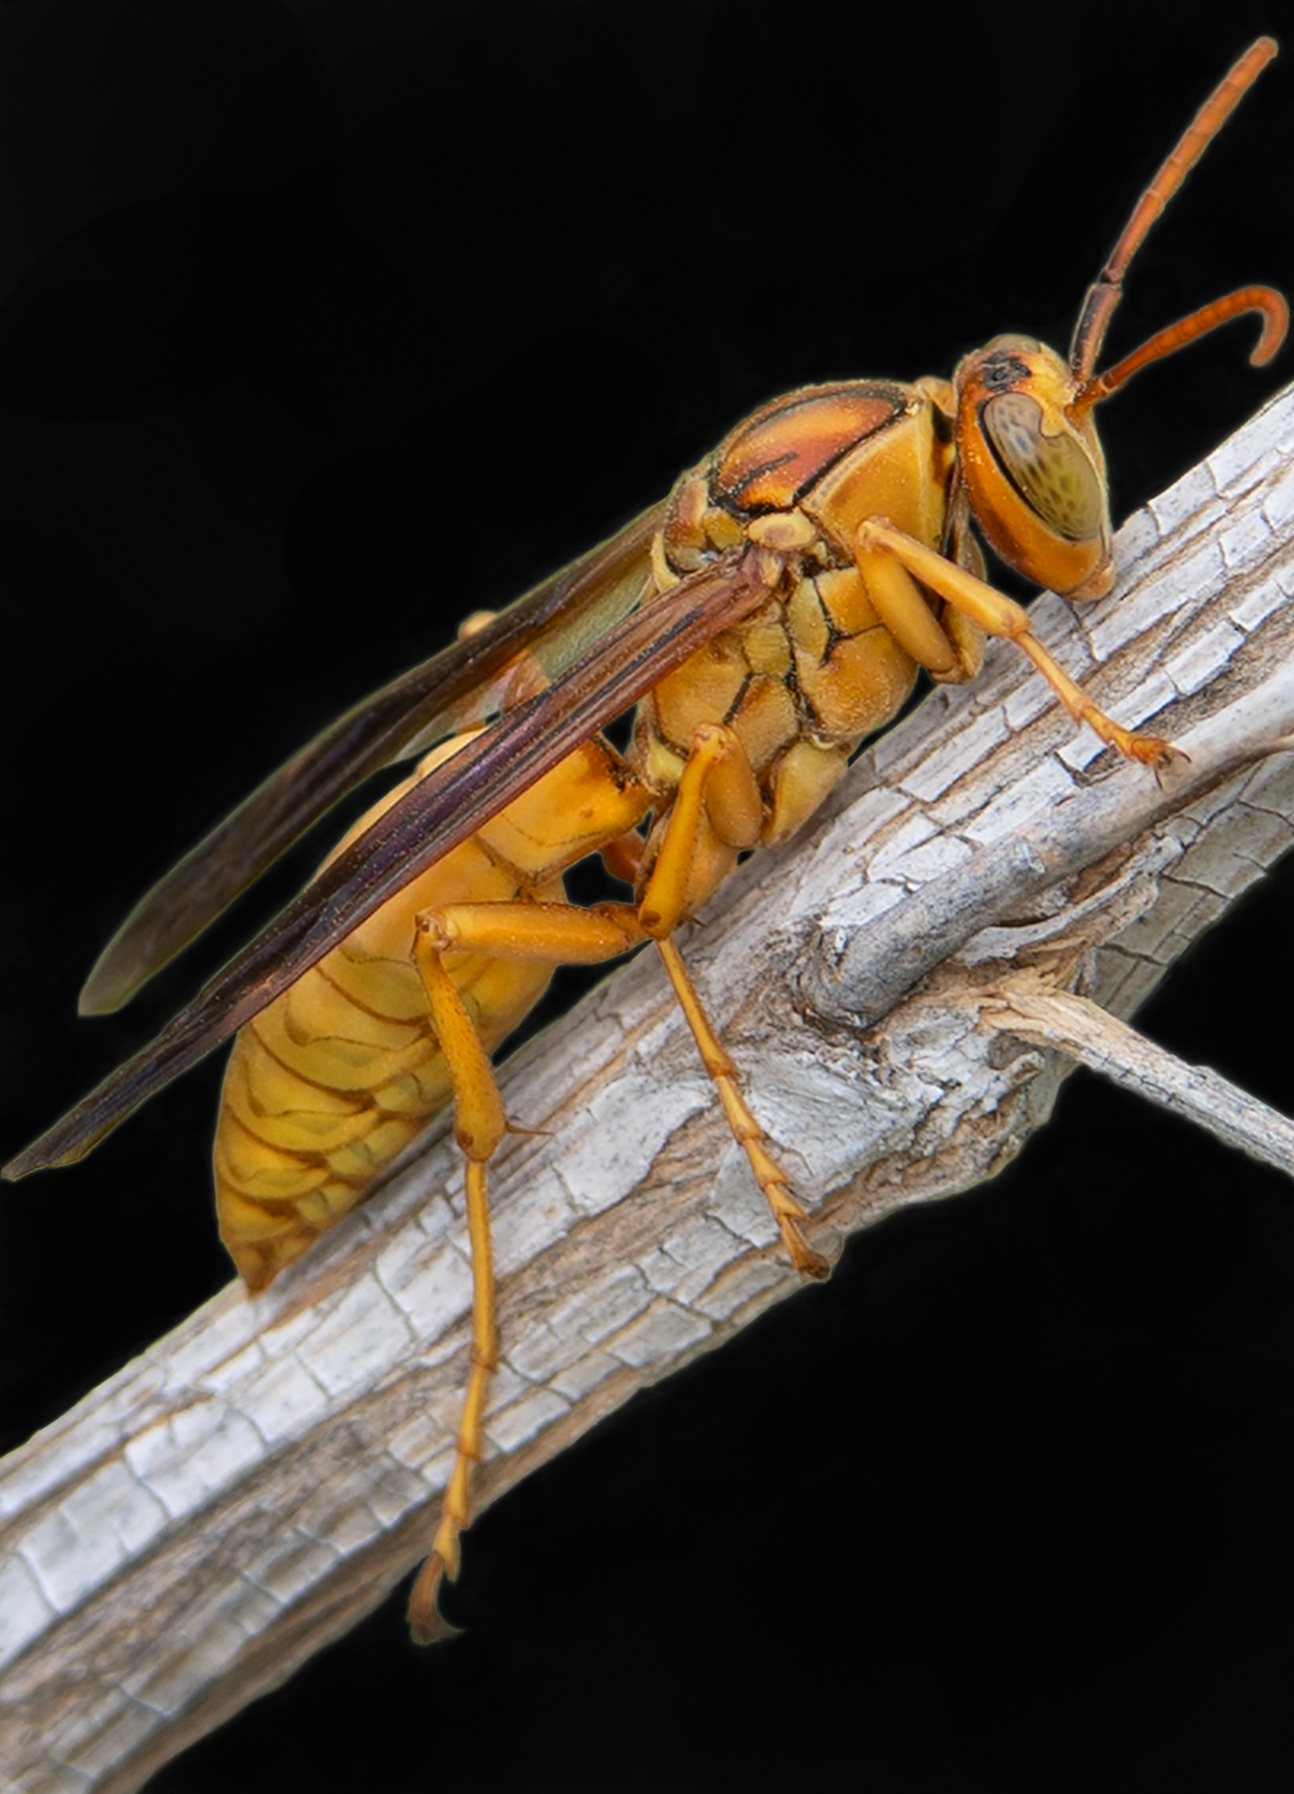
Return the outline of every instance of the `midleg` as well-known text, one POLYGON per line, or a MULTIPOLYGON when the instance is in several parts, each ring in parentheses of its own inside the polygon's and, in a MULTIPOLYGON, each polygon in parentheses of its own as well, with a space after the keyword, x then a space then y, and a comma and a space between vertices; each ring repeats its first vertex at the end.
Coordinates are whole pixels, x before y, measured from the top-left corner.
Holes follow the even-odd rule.
POLYGON ((717 1089, 734 1137, 745 1153, 779 1227, 787 1251, 797 1271, 821 1281, 830 1275, 830 1261, 810 1245, 802 1228, 807 1215, 791 1193, 788 1178, 766 1148, 766 1133, 747 1105, 736 1083, 737 1067, 716 1036, 673 940, 664 937, 656 943, 705 1065, 717 1089))
POLYGON ((781 1232, 789 1256, 799 1272, 820 1279, 830 1275, 830 1262, 807 1242, 801 1225, 808 1217, 790 1192, 789 1181, 766 1148, 767 1136, 737 1088, 737 1066, 720 1043, 670 934, 684 915, 696 840, 706 814, 717 833, 723 826, 723 802, 731 791, 736 799, 729 813, 728 838, 751 835, 746 846, 757 840, 758 792, 743 749, 731 730, 715 724, 698 728, 667 824, 666 834, 639 907, 639 922, 656 943, 707 1070, 715 1084, 737 1143, 743 1148, 781 1232))

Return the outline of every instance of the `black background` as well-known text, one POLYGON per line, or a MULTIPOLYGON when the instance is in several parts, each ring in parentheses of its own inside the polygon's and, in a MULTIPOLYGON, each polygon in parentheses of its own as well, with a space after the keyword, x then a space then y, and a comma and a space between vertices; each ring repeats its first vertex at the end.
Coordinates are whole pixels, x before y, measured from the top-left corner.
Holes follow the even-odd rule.
MULTIPOLYGON (((1261 29, 1280 33, 1288 6, 1067 4, 964 11, 719 4, 289 5, 85 3, 0 10, 0 588, 5 739, 1 1142, 10 1153, 143 1040, 305 875, 318 840, 123 1017, 77 1022, 75 991, 132 900, 284 755, 355 698, 438 645, 470 609, 506 599, 626 521, 757 403, 799 382, 858 374, 947 374, 962 351, 1007 328, 1066 344, 1076 306, 1146 178, 1215 79, 1261 29)), ((469 1631, 429 1654, 407 1644, 400 1599, 156 1778, 155 1790, 736 1788, 810 1775, 886 1791, 1288 1788, 1294 1781, 1286 1724, 1294 1642, 1294 1240, 1288 1183, 1080 1075, 1050 1128, 996 1184, 856 1239, 828 1289, 804 1291, 723 1353, 648 1394, 479 1522, 448 1610, 469 1631)), ((0 1445, 19 1444, 229 1280, 203 1190, 219 1068, 207 1065, 153 1103, 85 1164, 0 1196, 0 1445)), ((1294 285, 1294 54, 1273 66, 1138 261, 1110 352, 1236 284, 1294 285)), ((1151 1036, 1294 1111, 1286 1016, 1294 990, 1288 868, 1194 950, 1140 1020, 1151 1036)), ((1240 326, 1142 378, 1103 419, 1117 518, 1163 487, 1291 376, 1290 350, 1268 376, 1248 371, 1240 326)))

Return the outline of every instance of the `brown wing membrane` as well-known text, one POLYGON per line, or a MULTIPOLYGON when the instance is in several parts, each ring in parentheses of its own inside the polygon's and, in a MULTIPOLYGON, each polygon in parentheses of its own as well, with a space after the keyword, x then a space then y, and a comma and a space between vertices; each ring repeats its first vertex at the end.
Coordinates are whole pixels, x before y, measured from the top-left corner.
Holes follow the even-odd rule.
POLYGON ((78 1008, 84 1015, 116 1010, 215 919, 283 851, 334 804, 376 770, 492 713, 495 682, 520 651, 549 678, 558 676, 639 602, 646 582, 651 539, 661 520, 663 505, 650 510, 613 538, 518 600, 478 632, 454 644, 355 706, 263 783, 137 904, 97 961, 82 992, 78 1008))
POLYGON ((78 1160, 132 1110, 249 1020, 403 886, 468 837, 574 748, 639 698, 722 628, 754 610, 767 597, 757 552, 748 545, 732 549, 709 569, 685 579, 600 642, 550 688, 525 701, 410 791, 355 841, 151 1043, 3 1169, 4 1178, 14 1180, 32 1171, 78 1160))

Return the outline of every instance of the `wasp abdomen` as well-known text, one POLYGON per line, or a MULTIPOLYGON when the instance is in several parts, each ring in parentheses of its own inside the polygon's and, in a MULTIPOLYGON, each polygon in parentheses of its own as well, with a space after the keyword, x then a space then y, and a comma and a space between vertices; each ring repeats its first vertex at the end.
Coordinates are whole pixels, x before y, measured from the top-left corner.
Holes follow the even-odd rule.
MULTIPOLYGON (((214 1169, 221 1236, 249 1288, 260 1289, 367 1195, 373 1183, 452 1095, 449 1068, 430 1019, 427 992, 414 960, 415 917, 428 910, 464 903, 563 903, 563 869, 589 850, 588 830, 598 844, 629 828, 642 810, 643 795, 617 781, 603 744, 590 743, 573 754, 481 831, 407 886, 239 1033, 227 1069, 214 1149, 214 1169)), ((498 1046, 536 1003, 552 977, 552 964, 450 949, 442 958, 488 1052, 498 1046)), ((408 787, 409 780, 368 813, 346 839, 359 834, 408 787)), ((414 780, 461 746, 461 737, 426 756, 414 780)))

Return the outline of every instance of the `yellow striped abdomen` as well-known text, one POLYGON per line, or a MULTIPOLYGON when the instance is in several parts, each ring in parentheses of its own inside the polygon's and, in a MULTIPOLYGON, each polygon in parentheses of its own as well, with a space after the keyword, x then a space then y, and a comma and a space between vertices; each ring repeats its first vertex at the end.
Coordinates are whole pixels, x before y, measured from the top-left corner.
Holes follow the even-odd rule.
MULTIPOLYGON (((626 789, 607 748, 591 742, 568 758, 484 829, 408 885, 239 1033, 227 1068, 214 1150, 214 1170, 221 1237, 250 1289, 258 1291, 364 1197, 377 1175, 394 1160, 452 1094, 448 1067, 429 1018, 427 997, 412 954, 418 912, 457 902, 564 902, 563 868, 634 824, 644 805, 642 794, 626 789)), ((447 952, 443 959, 489 1051, 501 1043, 542 995, 553 973, 551 964, 500 959, 478 952, 447 952)), ((432 750, 410 780, 382 800, 345 838, 351 840, 426 772, 462 745, 461 738, 432 750)))

